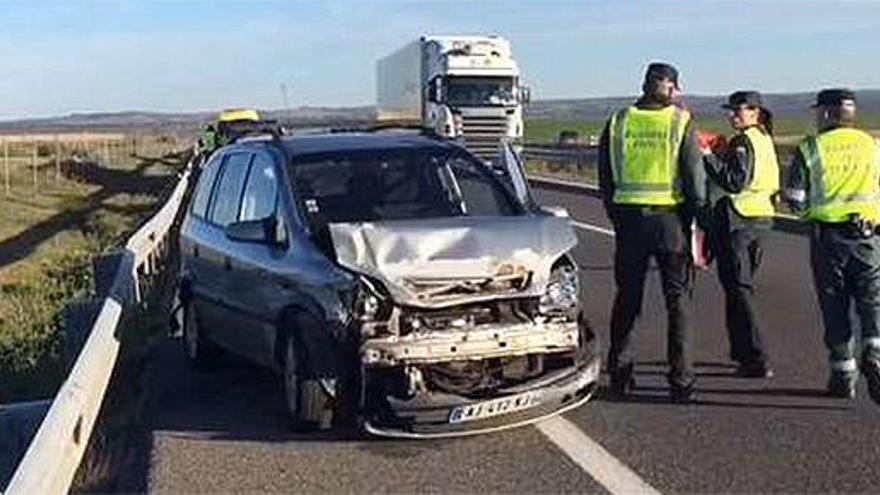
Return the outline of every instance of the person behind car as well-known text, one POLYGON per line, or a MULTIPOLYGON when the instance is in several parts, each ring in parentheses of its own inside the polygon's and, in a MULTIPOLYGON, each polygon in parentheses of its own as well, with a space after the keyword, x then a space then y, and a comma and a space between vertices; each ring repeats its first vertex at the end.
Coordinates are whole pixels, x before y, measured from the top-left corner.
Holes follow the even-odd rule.
POLYGON ((632 106, 613 112, 600 140, 599 161, 599 181, 607 213, 614 226, 616 243, 614 262, 616 292, 610 325, 611 343, 608 358, 612 395, 623 396, 633 387, 634 360, 631 348, 632 332, 641 309, 646 275, 650 258, 654 258, 659 266, 668 319, 668 348, 670 395, 674 402, 687 402, 693 399, 695 378, 692 366, 690 343, 691 323, 692 261, 689 242, 692 219, 701 214, 706 201, 705 178, 700 151, 690 112, 673 104, 679 90, 678 71, 668 63, 651 63, 645 75, 642 95, 632 106))
POLYGON ((856 94, 849 89, 826 89, 818 93, 815 105, 818 135, 806 137, 800 144, 791 164, 791 169, 785 191, 786 199, 794 210, 803 214, 813 225, 810 241, 812 271, 825 329, 824 341, 828 350, 830 371, 827 387, 828 394, 836 398, 854 399, 859 366, 866 378, 871 398, 880 405, 880 238, 877 233, 880 216, 880 143, 869 134, 856 128, 856 94), (855 360, 850 306, 854 303, 861 324, 862 344, 861 364, 855 360))
POLYGON ((730 124, 735 133, 724 150, 716 155, 709 148, 705 148, 704 164, 713 190, 713 201, 710 243, 717 260, 718 275, 725 294, 725 315, 730 347, 730 357, 739 364, 734 375, 750 378, 765 378, 773 375, 763 342, 755 280, 763 255, 763 238, 770 229, 775 211, 773 200, 779 189, 779 168, 772 137, 772 114, 764 108, 761 94, 756 91, 737 91, 730 95, 727 103, 722 107, 727 109, 730 124))

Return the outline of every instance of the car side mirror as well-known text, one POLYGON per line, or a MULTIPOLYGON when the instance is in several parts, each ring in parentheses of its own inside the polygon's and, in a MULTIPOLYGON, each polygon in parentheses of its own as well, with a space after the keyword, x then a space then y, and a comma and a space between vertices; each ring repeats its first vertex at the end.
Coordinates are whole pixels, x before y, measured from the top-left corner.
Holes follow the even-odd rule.
POLYGON ((236 241, 260 243, 272 246, 285 246, 287 243, 287 231, 283 221, 274 215, 263 219, 242 221, 229 224, 225 229, 225 233, 228 238, 236 241))

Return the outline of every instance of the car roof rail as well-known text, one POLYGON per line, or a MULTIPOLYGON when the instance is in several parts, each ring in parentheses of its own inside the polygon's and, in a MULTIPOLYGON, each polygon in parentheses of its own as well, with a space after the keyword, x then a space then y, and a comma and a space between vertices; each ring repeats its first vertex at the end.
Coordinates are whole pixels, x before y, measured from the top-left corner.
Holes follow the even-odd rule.
POLYGON ((230 139, 229 144, 235 143, 247 138, 251 138, 265 136, 269 136, 274 140, 279 140, 282 136, 286 134, 285 130, 276 120, 262 120, 258 121, 245 120, 221 123, 219 124, 224 127, 224 131, 230 135, 230 139))
POLYGON ((330 133, 363 133, 392 132, 396 131, 405 132, 438 139, 449 139, 438 134, 434 128, 416 124, 393 122, 375 122, 365 126, 337 127, 328 129, 330 133))

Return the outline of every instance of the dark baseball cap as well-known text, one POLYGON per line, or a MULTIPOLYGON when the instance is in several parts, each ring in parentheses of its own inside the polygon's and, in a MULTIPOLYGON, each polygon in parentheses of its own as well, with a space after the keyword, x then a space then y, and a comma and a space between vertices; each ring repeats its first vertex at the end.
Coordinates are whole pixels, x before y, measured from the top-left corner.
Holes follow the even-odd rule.
POLYGON ((816 102, 812 107, 827 106, 842 106, 844 103, 849 102, 855 105, 856 99, 856 95, 852 90, 844 88, 834 88, 830 89, 824 89, 817 93, 816 102))
POLYGON ((742 105, 750 107, 763 108, 763 102, 762 95, 757 91, 737 91, 729 95, 728 102, 722 105, 722 108, 730 109, 734 109, 742 105))
POLYGON ((651 81, 662 78, 668 78, 674 82, 677 87, 678 83, 679 72, 675 67, 667 63, 661 62, 653 62, 648 65, 645 75, 645 81, 651 81))

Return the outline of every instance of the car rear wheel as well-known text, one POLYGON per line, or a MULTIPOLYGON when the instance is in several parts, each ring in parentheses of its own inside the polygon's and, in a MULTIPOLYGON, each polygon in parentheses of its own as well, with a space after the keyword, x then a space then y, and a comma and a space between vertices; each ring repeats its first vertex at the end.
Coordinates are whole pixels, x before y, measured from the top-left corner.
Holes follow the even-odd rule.
POLYGON ((323 430, 331 428, 333 420, 333 403, 318 379, 304 379, 305 364, 297 349, 295 338, 289 337, 285 339, 282 368, 285 400, 287 411, 294 428, 312 430, 318 429, 323 430))
POLYGON ((183 304, 183 332, 182 341, 184 354, 187 362, 191 367, 201 370, 210 367, 216 360, 218 354, 217 349, 211 342, 207 341, 199 323, 199 319, 196 310, 190 301, 183 304))

